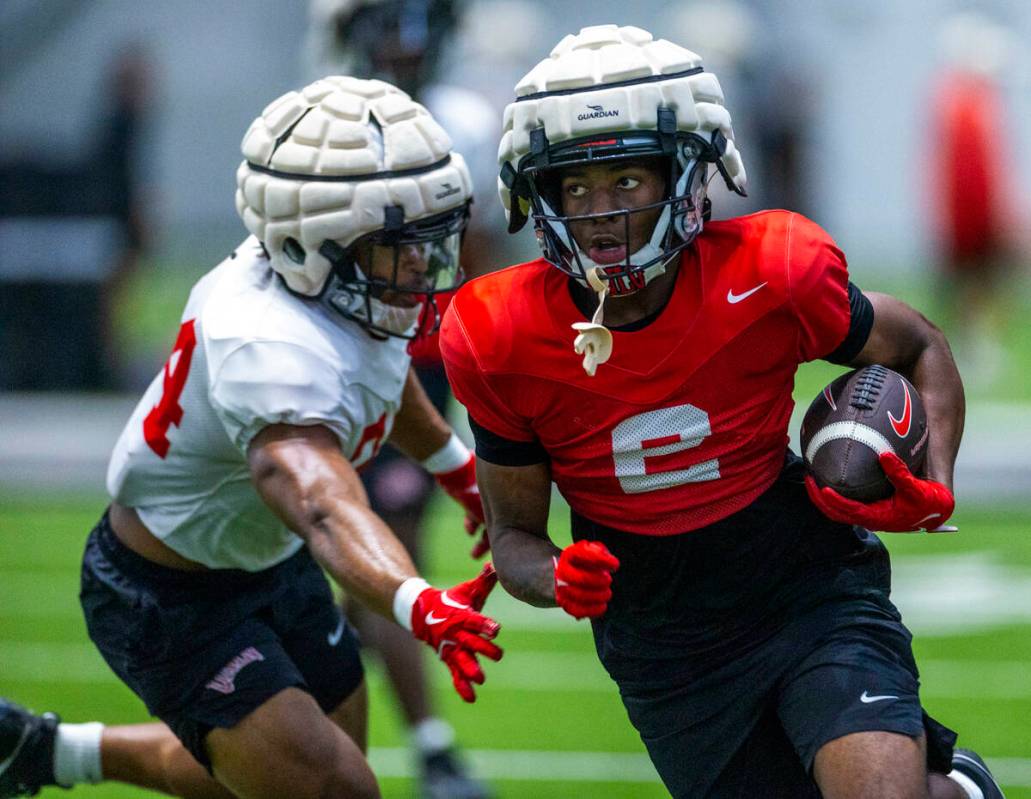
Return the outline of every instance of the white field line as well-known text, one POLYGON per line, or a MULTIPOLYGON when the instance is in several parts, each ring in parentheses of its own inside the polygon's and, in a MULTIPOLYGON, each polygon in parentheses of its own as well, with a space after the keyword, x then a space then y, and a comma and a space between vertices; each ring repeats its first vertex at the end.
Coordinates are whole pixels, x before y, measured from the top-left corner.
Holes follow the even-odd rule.
MULTIPOLYGON (((567 653, 510 648, 500 663, 485 663, 487 682, 484 690, 502 690, 535 693, 560 692, 616 693, 616 689, 593 653, 567 653)), ((0 696, 7 682, 38 684, 65 682, 79 684, 98 684, 111 683, 117 680, 93 646, 87 643, 5 641, 0 638, 0 696)), ((929 660, 919 661, 922 678, 922 695, 926 698, 969 698, 1005 700, 1031 699, 1031 662, 979 660, 929 660)), ((436 679, 445 680, 445 671, 431 670, 436 679)))
MULTIPOLYGON (((481 777, 497 780, 587 782, 658 783, 659 779, 646 754, 630 753, 539 750, 495 750, 476 749, 464 751, 481 777)), ((378 776, 389 778, 415 777, 410 751, 402 748, 371 748, 370 759, 373 769, 378 776)), ((1004 787, 1031 787, 1031 758, 989 758, 985 758, 996 778, 1004 787)))
MULTIPOLYGON (((462 751, 472 763, 475 773, 488 779, 531 781, 659 783, 659 778, 646 754, 631 753, 540 750, 496 750, 476 749, 462 751)), ((415 777, 411 752, 403 748, 374 748, 370 750, 370 762, 375 773, 381 777, 415 777)))

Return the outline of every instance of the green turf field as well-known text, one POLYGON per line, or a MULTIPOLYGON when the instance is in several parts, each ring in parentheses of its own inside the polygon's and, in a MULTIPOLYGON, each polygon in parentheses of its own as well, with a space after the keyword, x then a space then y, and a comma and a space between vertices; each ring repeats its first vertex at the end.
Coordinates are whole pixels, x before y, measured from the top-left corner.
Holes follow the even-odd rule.
MULTIPOLYGON (((897 561, 897 595, 913 605, 917 655, 924 671, 924 701, 931 713, 962 732, 962 740, 988 757, 1007 786, 1009 799, 1031 799, 1031 534, 1031 511, 962 510, 956 518, 963 530, 959 536, 888 536, 897 561)), ((623 797, 641 799, 665 796, 611 686, 595 659, 588 629, 555 610, 545 611, 519 605, 498 591, 487 606, 506 626, 499 639, 508 651, 501 664, 487 664, 488 681, 475 705, 466 706, 452 694, 442 666, 434 671, 442 711, 454 723, 480 772, 492 779, 502 797, 623 797)), ((87 640, 77 604, 78 563, 84 536, 102 509, 102 497, 0 495, 0 693, 39 709, 56 709, 68 720, 100 719, 117 723, 146 719, 142 705, 116 681, 87 640)), ((371 737, 373 761, 388 797, 413 796, 409 761, 391 703, 374 665, 370 665, 373 694, 371 737)), ((457 510, 445 499, 434 508, 429 576, 443 585, 473 574, 457 510)), ((73 797, 142 797, 150 794, 118 785, 75 789, 73 797)), ((52 789, 41 795, 55 799, 69 794, 52 789)))

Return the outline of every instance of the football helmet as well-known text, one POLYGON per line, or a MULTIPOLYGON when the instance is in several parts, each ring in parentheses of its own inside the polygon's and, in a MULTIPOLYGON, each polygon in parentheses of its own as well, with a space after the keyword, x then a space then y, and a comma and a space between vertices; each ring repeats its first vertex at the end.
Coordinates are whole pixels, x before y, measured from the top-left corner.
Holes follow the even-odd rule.
POLYGON ((629 242, 630 214, 661 210, 649 241, 620 264, 599 267, 611 295, 632 294, 664 271, 666 265, 700 233, 707 210, 707 168, 712 164, 732 191, 745 196, 746 175, 717 77, 704 71, 699 55, 638 28, 601 25, 582 29, 579 34, 567 36, 516 85, 516 100, 505 109, 503 137, 499 149, 499 192, 512 232, 518 231, 532 214, 537 238, 548 261, 588 286, 587 273, 598 267, 578 245, 569 228, 570 221, 623 216, 629 242), (563 214, 556 187, 563 167, 633 159, 661 157, 666 173, 666 198, 654 206, 576 217, 563 214))
POLYGON ((455 28, 459 17, 459 0, 311 0, 309 11, 308 53, 317 74, 330 72, 382 79, 396 85, 411 95, 418 96, 421 89, 431 81, 448 38, 455 28))
POLYGON ((374 334, 408 337, 434 329, 440 318, 433 295, 455 289, 462 279, 458 253, 471 202, 471 176, 460 154, 451 151, 451 140, 426 110, 395 87, 381 81, 332 76, 286 94, 271 103, 251 125, 242 142, 244 159, 237 171, 236 207, 246 227, 265 246, 272 267, 293 293, 318 299, 374 334), (377 270, 363 269, 376 247, 393 253, 392 271, 380 251, 377 270), (401 274, 415 259, 419 275, 401 274))

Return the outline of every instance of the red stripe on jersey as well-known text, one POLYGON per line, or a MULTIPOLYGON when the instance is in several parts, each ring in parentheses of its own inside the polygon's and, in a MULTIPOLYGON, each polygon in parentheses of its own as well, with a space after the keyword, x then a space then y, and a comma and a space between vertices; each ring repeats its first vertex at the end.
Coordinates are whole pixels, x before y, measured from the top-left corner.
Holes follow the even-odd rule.
POLYGON ((648 449, 660 447, 678 443, 681 441, 681 436, 677 434, 666 436, 642 441, 641 445, 643 449, 648 449))

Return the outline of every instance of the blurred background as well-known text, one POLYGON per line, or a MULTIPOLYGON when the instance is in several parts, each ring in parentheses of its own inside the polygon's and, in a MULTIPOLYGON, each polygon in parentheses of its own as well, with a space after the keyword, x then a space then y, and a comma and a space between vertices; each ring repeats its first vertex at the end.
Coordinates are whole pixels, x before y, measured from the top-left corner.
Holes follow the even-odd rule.
MULTIPOLYGON (((1031 263, 1031 5, 1023 0, 808 1, 797 0, 711 0, 707 2, 482 0, 432 1, 447 16, 430 59, 414 67, 413 89, 447 127, 472 167, 477 193, 467 270, 475 274, 535 256, 531 233, 508 238, 493 183, 500 117, 517 80, 566 33, 606 22, 637 25, 697 51, 721 80, 749 175, 750 198, 742 200, 712 186, 715 216, 733 216, 772 206, 800 211, 824 226, 846 252, 858 286, 900 295, 947 331, 969 394, 967 431, 957 468, 958 536, 887 536, 896 561, 895 598, 915 631, 927 707, 993 763, 1012 797, 1031 797, 1031 263)), ((374 68, 375 29, 350 42, 338 38, 337 15, 368 0, 253 0, 230 2, 123 0, 5 0, 0 6, 0 355, 0 695, 77 720, 141 721, 145 710, 110 674, 85 637, 76 598, 79 547, 104 505, 105 460, 138 395, 167 358, 189 287, 246 236, 232 205, 240 140, 250 122, 270 100, 342 65, 361 75, 374 68)), ((460 733, 474 767, 506 797, 665 795, 591 649, 589 630, 556 612, 534 610, 500 596, 491 600, 506 628, 507 658, 492 669, 476 706, 462 707, 439 682, 439 702, 460 733)), ((411 768, 390 698, 374 668, 373 758, 389 796, 411 796, 411 768)), ((437 580, 462 580, 471 570, 457 511, 444 501, 431 508, 429 573, 437 580)), ((818 363, 800 369, 795 401, 803 410, 836 368, 818 363)), ((126 788, 77 789, 82 796, 145 796, 126 788)), ((564 508, 555 501, 555 538, 567 536, 564 508)))

